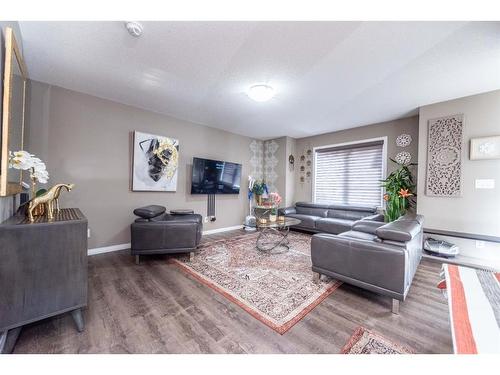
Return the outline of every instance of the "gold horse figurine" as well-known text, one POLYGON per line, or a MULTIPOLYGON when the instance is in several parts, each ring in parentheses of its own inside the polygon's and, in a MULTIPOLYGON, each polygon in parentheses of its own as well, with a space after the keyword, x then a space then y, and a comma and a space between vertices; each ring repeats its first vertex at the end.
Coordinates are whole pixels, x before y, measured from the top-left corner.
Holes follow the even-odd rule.
POLYGON ((54 204, 55 202, 54 213, 60 212, 59 201, 59 196, 62 188, 64 187, 69 192, 73 189, 75 185, 73 184, 58 184, 54 186, 57 187, 55 195, 53 200, 54 204))
POLYGON ((61 188, 66 188, 68 192, 74 188, 75 184, 56 184, 45 193, 40 196, 34 198, 29 202, 28 209, 28 217, 31 223, 34 221, 34 217, 33 212, 38 205, 44 204, 46 209, 48 219, 52 220, 54 216, 54 212, 59 212, 59 202, 58 200, 60 193, 61 188), (56 204, 56 208, 54 208, 54 203, 56 204))

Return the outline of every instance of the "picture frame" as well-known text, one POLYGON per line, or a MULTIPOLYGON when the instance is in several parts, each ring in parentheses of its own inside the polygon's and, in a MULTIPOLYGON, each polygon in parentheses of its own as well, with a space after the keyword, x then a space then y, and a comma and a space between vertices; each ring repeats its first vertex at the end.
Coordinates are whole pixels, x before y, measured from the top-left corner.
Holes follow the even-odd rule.
POLYGON ((28 73, 23 57, 12 28, 8 27, 5 30, 5 49, 3 93, 3 107, 0 137, 1 142, 0 151, 0 197, 14 195, 22 192, 23 173, 22 170, 9 168, 9 152, 19 151, 24 149, 24 143, 26 104, 28 73))
POLYGON ((469 156, 470 160, 489 160, 500 159, 500 136, 490 136, 486 137, 470 138, 470 152, 469 156))
POLYGON ((132 191, 176 192, 177 187, 179 160, 179 140, 164 136, 151 134, 138 131, 134 131, 133 138, 132 182, 132 191))

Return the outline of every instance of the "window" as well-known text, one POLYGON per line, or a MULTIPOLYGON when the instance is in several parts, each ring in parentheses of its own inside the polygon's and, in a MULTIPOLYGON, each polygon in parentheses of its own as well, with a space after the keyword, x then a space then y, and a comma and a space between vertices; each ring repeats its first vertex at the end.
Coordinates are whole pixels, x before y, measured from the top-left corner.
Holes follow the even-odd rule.
POLYGON ((382 190, 380 181, 383 177, 383 152, 384 140, 377 141, 328 147, 315 150, 314 198, 314 202, 328 204, 340 204, 382 207, 382 190))

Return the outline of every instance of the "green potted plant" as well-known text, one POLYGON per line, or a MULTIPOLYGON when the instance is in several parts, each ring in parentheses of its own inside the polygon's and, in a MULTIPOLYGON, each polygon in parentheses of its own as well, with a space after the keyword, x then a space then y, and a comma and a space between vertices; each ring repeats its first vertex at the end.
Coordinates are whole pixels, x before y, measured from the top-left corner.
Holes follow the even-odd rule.
POLYGON ((398 165, 398 168, 394 171, 384 180, 382 180, 382 186, 385 190, 384 199, 386 203, 386 208, 384 213, 385 221, 390 223, 406 213, 407 209, 414 206, 415 202, 414 198, 416 195, 414 192, 415 186, 414 179, 410 167, 416 165, 416 163, 411 163, 406 165, 398 163, 395 160, 391 159, 390 160, 398 165))
POLYGON ((264 180, 260 181, 256 181, 253 185, 252 191, 255 196, 256 201, 257 205, 261 206, 263 202, 262 201, 262 196, 266 191, 267 193, 267 186, 264 180))

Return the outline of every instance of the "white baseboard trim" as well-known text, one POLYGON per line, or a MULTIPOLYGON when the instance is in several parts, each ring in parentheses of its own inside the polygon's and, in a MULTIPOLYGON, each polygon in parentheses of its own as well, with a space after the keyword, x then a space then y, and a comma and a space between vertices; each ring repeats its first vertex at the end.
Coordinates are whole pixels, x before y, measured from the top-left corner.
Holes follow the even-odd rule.
POLYGON ((127 243, 123 244, 113 245, 110 246, 88 249, 88 256, 90 256, 100 254, 117 251, 121 250, 128 249, 131 247, 131 243, 127 243))
POLYGON ((238 226, 226 227, 209 230, 203 231, 202 233, 203 235, 207 235, 219 233, 224 232, 241 229, 243 228, 243 225, 236 225, 238 226))
MULTIPOLYGON (((130 249, 132 243, 124 243, 126 244, 121 244, 95 248, 91 249, 88 249, 88 256, 92 256, 94 255, 117 251, 126 249, 130 249)), ((208 235, 235 230, 242 229, 244 225, 238 225, 236 226, 219 228, 210 230, 207 230, 202 232, 203 235, 208 235)))

